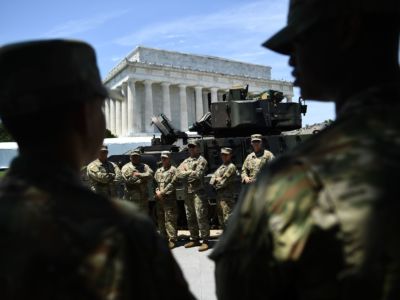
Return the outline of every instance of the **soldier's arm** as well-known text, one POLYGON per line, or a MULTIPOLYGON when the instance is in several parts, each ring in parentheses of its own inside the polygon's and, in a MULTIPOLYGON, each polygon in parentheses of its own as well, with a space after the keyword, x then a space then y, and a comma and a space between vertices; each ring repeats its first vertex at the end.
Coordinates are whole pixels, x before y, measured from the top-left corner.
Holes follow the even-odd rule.
POLYGON ((195 170, 191 171, 189 175, 189 179, 196 181, 201 179, 204 175, 207 168, 207 161, 204 159, 203 159, 198 162, 198 163, 195 170))
POLYGON ((177 173, 176 174, 178 179, 183 179, 188 177, 191 171, 189 170, 187 170, 187 160, 184 160, 179 166, 177 169, 177 173))
POLYGON ((268 163, 275 159, 275 157, 273 153, 271 152, 269 152, 269 156, 267 160, 268 163))
POLYGON ((163 195, 170 195, 175 192, 177 179, 176 174, 176 170, 175 168, 172 172, 171 170, 172 176, 172 177, 171 181, 167 184, 162 192, 163 195))
POLYGON ((121 171, 117 165, 113 163, 114 170, 115 176, 114 181, 119 182, 121 182, 123 180, 121 171))
POLYGON ((122 176, 124 180, 126 183, 131 185, 136 184, 140 184, 141 182, 140 178, 137 178, 139 177, 133 175, 135 171, 133 170, 128 166, 124 166, 122 169, 122 176))
POLYGON ((89 178, 97 182, 102 183, 108 183, 110 180, 106 172, 102 172, 97 165, 89 165, 87 168, 87 174, 89 178))
POLYGON ((236 170, 237 170, 235 165, 231 164, 228 168, 224 173, 221 179, 217 182, 216 187, 220 189, 225 187, 229 184, 232 177, 236 175, 236 170))
POLYGON ((249 172, 248 174, 248 168, 249 156, 247 156, 244 162, 243 161, 241 176, 242 182, 244 182, 248 176, 249 172))
POLYGON ((138 176, 139 178, 144 179, 148 179, 152 178, 153 174, 153 172, 151 168, 146 164, 144 164, 144 172, 139 173, 138 176))
POLYGON ((216 176, 217 173, 219 169, 217 169, 213 174, 210 179, 210 185, 214 185, 215 184, 216 176))

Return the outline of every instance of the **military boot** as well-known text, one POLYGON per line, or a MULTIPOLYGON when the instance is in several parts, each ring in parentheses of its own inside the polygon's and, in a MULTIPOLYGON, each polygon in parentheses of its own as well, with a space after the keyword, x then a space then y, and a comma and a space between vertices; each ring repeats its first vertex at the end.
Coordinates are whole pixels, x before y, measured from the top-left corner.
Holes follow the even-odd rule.
POLYGON ((208 241, 204 240, 206 241, 203 241, 198 250, 200 252, 201 252, 205 251, 209 249, 208 241))
POLYGON ((190 248, 195 247, 200 245, 200 244, 199 240, 193 240, 189 242, 184 245, 185 248, 190 248))

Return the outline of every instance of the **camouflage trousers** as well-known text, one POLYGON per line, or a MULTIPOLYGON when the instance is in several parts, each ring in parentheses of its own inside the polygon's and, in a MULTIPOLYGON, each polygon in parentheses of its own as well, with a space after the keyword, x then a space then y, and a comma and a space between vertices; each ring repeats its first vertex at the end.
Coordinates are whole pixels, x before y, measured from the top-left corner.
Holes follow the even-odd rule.
POLYGON ((185 207, 186 215, 188 226, 192 240, 200 240, 198 239, 208 240, 210 235, 210 228, 208 216, 208 202, 203 198, 205 197, 197 193, 188 193, 185 202, 185 207), (199 229, 200 231, 200 238, 199 236, 199 229))
POLYGON ((137 191, 132 191, 126 190, 125 192, 124 199, 131 202, 135 203, 140 211, 145 214, 148 215, 149 213, 149 205, 147 197, 141 193, 137 191))
POLYGON ((225 229, 228 220, 232 213, 234 206, 234 200, 233 198, 221 197, 217 197, 217 209, 218 219, 220 224, 223 229, 225 229))
POLYGON ((92 191, 96 193, 104 196, 108 198, 122 198, 122 194, 119 190, 119 186, 114 185, 110 184, 111 185, 92 185, 90 188, 92 191))
POLYGON ((166 238, 170 241, 177 242, 177 215, 178 213, 176 199, 166 199, 164 200, 157 200, 156 205, 157 221, 160 234, 166 238))

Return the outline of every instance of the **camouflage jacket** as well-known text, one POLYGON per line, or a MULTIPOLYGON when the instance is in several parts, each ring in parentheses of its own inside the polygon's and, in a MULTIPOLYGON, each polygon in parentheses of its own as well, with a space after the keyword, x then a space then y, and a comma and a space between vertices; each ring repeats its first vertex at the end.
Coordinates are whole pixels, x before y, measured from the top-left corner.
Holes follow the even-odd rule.
POLYGON ((101 190, 109 190, 109 196, 115 194, 116 185, 122 181, 121 171, 116 164, 107 160, 103 164, 98 158, 88 165, 86 169, 87 173, 87 176, 89 180, 89 185, 92 190, 96 192, 101 192, 101 190))
POLYGON ((400 299, 400 209, 398 176, 400 169, 400 88, 397 84, 372 88, 347 100, 339 112, 337 120, 329 127, 303 144, 293 152, 278 159, 262 172, 256 184, 250 186, 240 201, 230 221, 230 225, 211 256, 216 262, 217 295, 222 299, 400 299))
POLYGON ((151 168, 147 164, 141 163, 134 165, 131 161, 123 166, 121 172, 122 172, 122 176, 125 182, 128 191, 135 190, 143 192, 147 192, 147 182, 153 177, 153 172, 151 168), (135 173, 139 173, 135 175, 135 173))
POLYGON ((234 181, 237 174, 237 168, 232 162, 227 165, 223 164, 215 171, 210 180, 210 184, 217 190, 217 197, 222 197, 233 198, 235 189, 234 185, 235 183, 234 181))
POLYGON ((204 188, 204 177, 207 167, 207 161, 200 155, 196 157, 189 157, 182 162, 178 168, 177 177, 181 179, 187 180, 188 189, 188 193, 193 193, 198 191, 202 191, 204 188))
POLYGON ((258 174, 263 166, 268 163, 272 161, 274 159, 274 155, 269 151, 267 150, 263 150, 263 155, 259 156, 254 152, 250 153, 246 158, 242 166, 242 170, 241 174, 242 182, 247 177, 251 179, 255 179, 258 174))
POLYGON ((156 172, 154 177, 157 184, 157 189, 164 195, 169 199, 176 199, 175 190, 176 173, 177 169, 173 166, 171 166, 168 168, 160 167, 156 172))
POLYGON ((32 158, 20 156, 14 160, 8 173, 0 182, 0 250, 0 299, 123 299, 194 299, 190 292, 179 268, 169 250, 160 238, 150 220, 136 212, 134 206, 124 201, 113 201, 92 192, 81 184, 78 174, 56 160, 32 158))

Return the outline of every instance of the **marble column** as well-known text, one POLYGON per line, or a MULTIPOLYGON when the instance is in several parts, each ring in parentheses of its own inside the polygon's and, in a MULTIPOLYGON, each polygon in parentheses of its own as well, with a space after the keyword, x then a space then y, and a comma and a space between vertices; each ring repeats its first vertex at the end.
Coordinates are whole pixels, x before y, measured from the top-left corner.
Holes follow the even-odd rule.
POLYGON ((153 116, 153 104, 152 85, 152 81, 148 80, 144 80, 145 90, 145 98, 144 113, 145 121, 144 119, 145 128, 145 132, 150 133, 154 132, 154 128, 151 124, 151 119, 153 116))
POLYGON ((109 106, 109 98, 106 98, 104 102, 104 113, 106 125, 106 127, 108 130, 110 125, 109 114, 110 116, 109 111, 110 107, 109 106))
POLYGON ((212 103, 217 102, 218 102, 218 88, 214 87, 213 87, 209 90, 211 90, 211 101, 212 103))
POLYGON ((164 115, 170 120, 172 119, 171 111, 170 94, 170 83, 166 82, 162 82, 161 84, 162 88, 162 94, 163 106, 162 110, 164 115))
POLYGON ((180 109, 180 113, 181 117, 180 122, 181 131, 185 131, 184 132, 188 130, 188 113, 187 100, 187 96, 186 85, 181 84, 177 87, 179 87, 180 109))
POLYGON ((124 82, 122 85, 123 93, 125 97, 121 104, 121 115, 122 113, 121 120, 122 123, 121 128, 121 134, 122 136, 126 136, 128 131, 128 124, 127 119, 128 115, 127 104, 127 82, 124 82))
POLYGON ((196 86, 195 89, 195 97, 196 117, 196 121, 199 121, 203 115, 203 102, 202 91, 202 87, 200 86, 196 86))
POLYGON ((127 127, 127 135, 129 136, 133 135, 133 133, 141 132, 141 111, 137 101, 135 84, 135 80, 131 78, 128 80, 127 91, 127 127))
POLYGON ((115 101, 114 99, 110 99, 110 130, 114 135, 116 132, 115 120, 116 112, 115 105, 115 101))
POLYGON ((115 129, 116 133, 117 136, 121 136, 122 119, 121 116, 122 116, 121 111, 121 102, 118 98, 118 100, 116 100, 115 108, 116 112, 116 131, 115 129))

